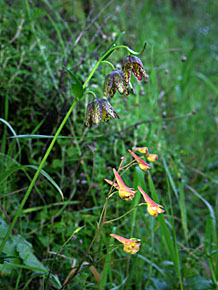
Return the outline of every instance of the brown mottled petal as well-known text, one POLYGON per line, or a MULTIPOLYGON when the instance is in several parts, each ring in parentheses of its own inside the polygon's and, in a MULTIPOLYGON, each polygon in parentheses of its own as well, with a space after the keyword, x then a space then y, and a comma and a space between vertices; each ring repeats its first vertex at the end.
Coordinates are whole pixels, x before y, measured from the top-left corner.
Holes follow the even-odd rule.
POLYGON ((114 71, 114 84, 120 94, 124 94, 125 92, 125 86, 123 77, 122 72, 118 71, 114 71))
POLYGON ((103 108, 107 113, 108 114, 113 118, 115 118, 113 119, 119 118, 118 114, 116 113, 111 105, 107 100, 103 100, 102 105, 103 108))
POLYGON ((125 95, 128 96, 129 94, 129 89, 127 83, 125 86, 125 95))
POLYGON ((110 91, 109 90, 108 94, 111 98, 115 95, 116 91, 116 88, 114 82, 113 84, 110 91))
POLYGON ((140 66, 136 63, 135 62, 132 66, 132 71, 135 77, 140 81, 142 80, 143 74, 140 66))
POLYGON ((87 109, 86 115, 85 126, 88 127, 88 125, 92 126, 92 113, 91 115, 92 107, 92 102, 88 104, 87 109))
POLYGON ((92 104, 92 110, 91 114, 92 118, 92 121, 98 125, 100 123, 102 116, 102 107, 101 100, 99 99, 97 99, 93 101, 92 104))
POLYGON ((122 68, 123 71, 124 81, 128 84, 130 80, 131 74, 131 67, 130 63, 126 63, 122 68))
POLYGON ((104 95, 106 96, 110 95, 111 97, 111 90, 113 93, 112 89, 113 85, 113 76, 111 72, 110 74, 106 75, 105 78, 103 90, 104 95))
POLYGON ((131 63, 135 63, 139 65, 141 67, 143 67, 142 61, 140 60, 141 59, 135 56, 130 56, 130 61, 131 63))

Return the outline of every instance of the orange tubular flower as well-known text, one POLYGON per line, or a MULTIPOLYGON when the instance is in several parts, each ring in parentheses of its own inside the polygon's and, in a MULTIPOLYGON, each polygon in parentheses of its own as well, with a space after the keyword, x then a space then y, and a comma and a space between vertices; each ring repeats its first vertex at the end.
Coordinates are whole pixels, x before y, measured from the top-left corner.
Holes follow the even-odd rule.
POLYGON ((150 169, 150 166, 144 161, 133 152, 130 150, 128 150, 133 157, 135 158, 138 163, 139 166, 141 170, 146 171, 150 169))
POLYGON ((118 235, 114 234, 110 234, 110 236, 116 239, 124 245, 124 246, 123 250, 127 253, 130 254, 134 254, 138 252, 139 251, 140 243, 137 243, 135 240, 131 239, 127 239, 118 235))
MULTIPOLYGON (((137 191, 134 191, 130 188, 126 186, 120 176, 116 170, 117 169, 113 169, 114 174, 117 182, 119 184, 114 186, 116 187, 114 188, 117 188, 119 192, 119 195, 122 199, 126 200, 130 200, 135 197, 134 196, 137 191)), ((105 181, 111 184, 113 184, 109 182, 111 181, 108 182, 107 180, 105 181)))
POLYGON ((139 191, 140 191, 143 196, 144 199, 147 204, 147 208, 148 212, 151 216, 156 216, 161 213, 165 212, 166 211, 160 208, 163 208, 163 206, 156 203, 144 192, 140 186, 138 186, 139 191))
POLYGON ((146 147, 136 147, 132 148, 134 151, 137 151, 143 154, 148 154, 148 148, 146 147))
POLYGON ((154 162, 158 160, 158 155, 156 154, 148 154, 146 155, 147 159, 151 162, 154 162))

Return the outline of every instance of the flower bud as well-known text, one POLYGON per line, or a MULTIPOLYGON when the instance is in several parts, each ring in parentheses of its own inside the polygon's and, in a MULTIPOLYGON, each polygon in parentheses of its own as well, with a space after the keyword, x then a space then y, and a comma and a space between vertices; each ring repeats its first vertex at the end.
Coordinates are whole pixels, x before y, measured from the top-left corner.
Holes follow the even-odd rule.
POLYGON ((148 154, 146 155, 148 160, 148 161, 153 162, 157 161, 158 159, 158 155, 156 154, 148 154))
POLYGON ((137 151, 143 154, 147 154, 148 152, 148 148, 146 147, 135 147, 131 149, 135 150, 133 151, 137 151))

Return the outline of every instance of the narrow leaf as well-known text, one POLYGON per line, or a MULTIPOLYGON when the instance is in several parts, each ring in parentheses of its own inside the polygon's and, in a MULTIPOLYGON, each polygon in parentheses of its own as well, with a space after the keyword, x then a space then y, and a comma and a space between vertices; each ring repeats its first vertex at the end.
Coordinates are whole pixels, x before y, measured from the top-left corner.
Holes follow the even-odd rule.
POLYGON ((72 92, 75 98, 77 99, 81 99, 84 93, 84 90, 82 84, 79 80, 74 73, 73 73, 67 68, 65 68, 71 78, 71 82, 72 92))

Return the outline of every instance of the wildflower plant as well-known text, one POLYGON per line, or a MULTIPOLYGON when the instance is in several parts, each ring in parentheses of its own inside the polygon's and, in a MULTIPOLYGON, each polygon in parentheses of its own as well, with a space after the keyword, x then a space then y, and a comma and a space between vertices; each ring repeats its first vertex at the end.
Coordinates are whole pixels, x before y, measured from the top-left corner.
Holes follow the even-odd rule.
MULTIPOLYGON (((108 97, 112 98, 115 94, 116 90, 121 94, 129 94, 130 77, 131 71, 138 80, 149 78, 144 69, 142 62, 138 57, 145 49, 145 44, 141 52, 137 52, 124 45, 116 45, 122 35, 121 33, 108 49, 102 54, 92 70, 83 84, 71 70, 66 68, 71 80, 71 84, 74 101, 57 130, 44 156, 41 161, 22 201, 0 246, 0 253, 4 248, 6 243, 13 229, 32 190, 45 163, 53 148, 56 141, 60 134, 62 129, 70 116, 77 103, 83 98, 85 94, 91 94, 95 97, 89 103, 87 107, 85 125, 90 127, 94 122, 97 126, 102 122, 108 122, 110 118, 115 119, 120 118, 113 107, 106 98, 108 97), (103 97, 96 96, 94 92, 86 89, 89 82, 100 64, 109 64, 112 68, 112 72, 106 75, 103 90, 103 97), (129 55, 122 61, 122 71, 116 70, 113 65, 106 60, 116 49, 125 49, 129 55)), ((80 271, 81 267, 98 236, 103 226, 111 222, 118 220, 136 208, 131 209, 120 217, 116 217, 112 220, 106 221, 108 203, 110 199, 118 194, 120 198, 131 203, 138 191, 130 187, 125 184, 122 178, 122 174, 124 173, 137 163, 144 172, 149 171, 151 166, 145 162, 142 158, 146 157, 148 161, 153 162, 157 160, 157 155, 148 153, 147 147, 137 147, 133 149, 144 155, 140 158, 131 150, 122 158, 118 169, 113 168, 114 177, 113 181, 105 179, 111 186, 106 196, 104 205, 97 224, 96 232, 83 258, 77 266, 67 277, 63 287, 80 271), (125 165, 122 165, 131 154, 134 160, 125 165)), ((134 238, 128 239, 111 232, 110 236, 116 239, 123 244, 125 252, 129 254, 136 254, 139 250, 141 244, 134 238)), ((157 204, 146 195, 140 187, 137 187, 143 196, 145 203, 139 205, 147 205, 148 211, 150 215, 155 216, 164 212, 163 207, 157 204)))

